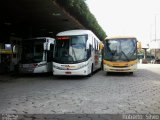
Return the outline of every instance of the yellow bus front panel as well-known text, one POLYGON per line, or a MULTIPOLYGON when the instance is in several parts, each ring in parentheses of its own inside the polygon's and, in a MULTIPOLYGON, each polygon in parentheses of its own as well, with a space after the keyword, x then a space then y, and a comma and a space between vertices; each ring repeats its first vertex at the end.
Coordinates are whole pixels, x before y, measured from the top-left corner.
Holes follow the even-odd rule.
POLYGON ((133 72, 137 70, 137 60, 128 62, 114 62, 103 60, 103 65, 104 71, 109 72, 133 72))

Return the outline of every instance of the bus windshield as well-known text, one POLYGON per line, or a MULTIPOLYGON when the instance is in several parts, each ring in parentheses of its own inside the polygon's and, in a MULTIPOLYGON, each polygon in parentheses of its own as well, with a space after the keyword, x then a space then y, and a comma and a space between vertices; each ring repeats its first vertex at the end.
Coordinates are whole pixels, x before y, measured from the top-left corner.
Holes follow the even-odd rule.
POLYGON ((37 40, 24 40, 22 44, 23 47, 22 52, 22 58, 21 63, 37 63, 45 60, 44 53, 45 55, 43 48, 43 46, 44 40, 40 39, 35 39, 37 40))
POLYGON ((60 63, 68 64, 69 63, 78 63, 86 60, 87 59, 86 44, 87 39, 87 35, 78 35, 76 36, 68 36, 66 37, 62 36, 58 36, 56 40, 55 50, 55 54, 54 58, 55 62, 60 63))
POLYGON ((105 43, 105 48, 104 59, 111 61, 127 61, 136 60, 137 58, 137 42, 135 38, 127 38, 123 39, 116 39, 106 40, 105 43))

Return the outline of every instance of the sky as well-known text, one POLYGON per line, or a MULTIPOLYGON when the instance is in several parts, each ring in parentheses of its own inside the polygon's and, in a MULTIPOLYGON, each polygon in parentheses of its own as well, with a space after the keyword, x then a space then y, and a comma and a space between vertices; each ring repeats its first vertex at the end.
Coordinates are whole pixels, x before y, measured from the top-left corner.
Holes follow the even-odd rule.
POLYGON ((146 44, 155 39, 155 33, 156 33, 156 39, 160 39, 160 0, 86 0, 86 2, 91 12, 96 18, 98 22, 105 32, 106 32, 107 36, 123 36, 121 35, 128 36, 134 36, 140 41, 144 44, 146 44), (156 32, 155 32, 155 28, 156 28, 156 32))

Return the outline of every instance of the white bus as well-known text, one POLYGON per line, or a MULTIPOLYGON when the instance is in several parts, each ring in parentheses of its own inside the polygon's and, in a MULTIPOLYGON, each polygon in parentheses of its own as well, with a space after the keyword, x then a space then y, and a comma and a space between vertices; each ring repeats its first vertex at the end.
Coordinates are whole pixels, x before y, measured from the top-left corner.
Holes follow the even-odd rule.
POLYGON ((53 64, 53 75, 65 75, 69 76, 74 75, 87 76, 91 76, 93 72, 94 71, 101 68, 102 58, 102 46, 103 46, 102 42, 98 39, 94 33, 89 30, 70 30, 62 32, 61 32, 57 34, 55 42, 55 46, 53 64))
POLYGON ((21 59, 19 63, 19 72, 22 73, 41 73, 52 72, 52 61, 53 57, 54 41, 55 40, 54 38, 46 37, 36 37, 38 38, 34 38, 23 40, 22 43, 22 50, 21 59))

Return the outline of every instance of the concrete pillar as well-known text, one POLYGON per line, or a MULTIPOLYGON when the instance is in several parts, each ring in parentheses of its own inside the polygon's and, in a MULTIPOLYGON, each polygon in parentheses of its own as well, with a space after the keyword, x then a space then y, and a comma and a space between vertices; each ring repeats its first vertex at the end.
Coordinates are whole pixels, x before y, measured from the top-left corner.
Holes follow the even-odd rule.
POLYGON ((148 58, 147 57, 147 48, 144 48, 144 59, 148 58))

